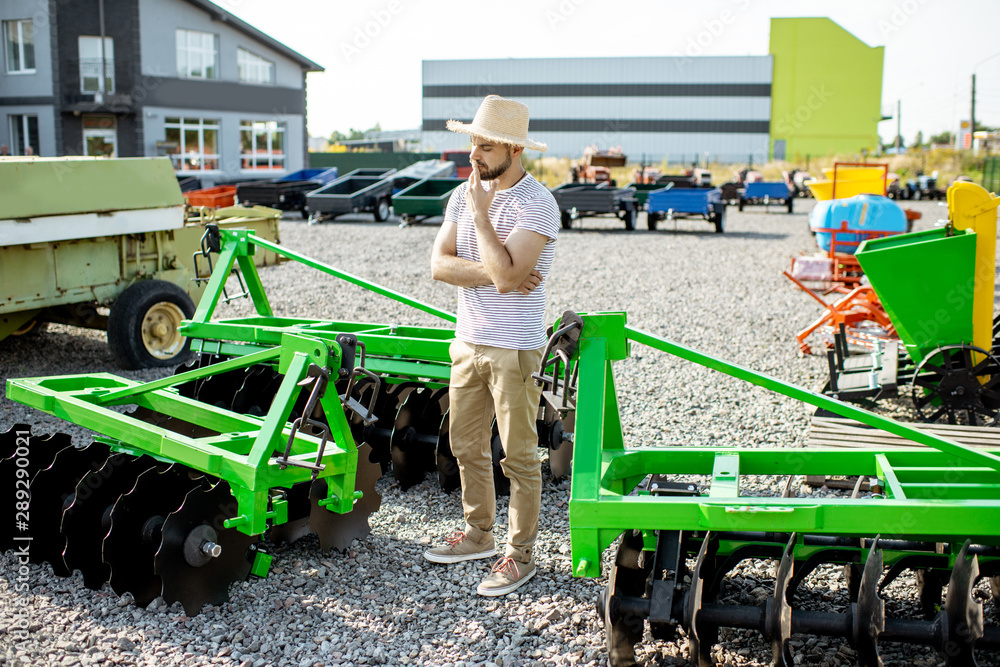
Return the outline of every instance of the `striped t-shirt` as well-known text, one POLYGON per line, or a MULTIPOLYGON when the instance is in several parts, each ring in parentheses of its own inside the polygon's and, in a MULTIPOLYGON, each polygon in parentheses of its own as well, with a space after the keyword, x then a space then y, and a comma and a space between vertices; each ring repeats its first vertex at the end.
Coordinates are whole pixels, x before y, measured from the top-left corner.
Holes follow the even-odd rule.
MULTIPOLYGON (((515 290, 501 295, 493 285, 459 288, 456 337, 467 343, 513 349, 537 349, 546 343, 544 322, 546 278, 553 262, 555 246, 560 224, 559 210, 551 193, 528 173, 511 188, 496 191, 488 214, 502 244, 514 229, 533 231, 548 238, 535 267, 543 277, 541 284, 527 296, 515 290)), ((467 182, 455 189, 449 201, 444 218, 445 224, 457 223, 457 257, 480 263, 475 226, 465 198, 468 187, 467 182)))

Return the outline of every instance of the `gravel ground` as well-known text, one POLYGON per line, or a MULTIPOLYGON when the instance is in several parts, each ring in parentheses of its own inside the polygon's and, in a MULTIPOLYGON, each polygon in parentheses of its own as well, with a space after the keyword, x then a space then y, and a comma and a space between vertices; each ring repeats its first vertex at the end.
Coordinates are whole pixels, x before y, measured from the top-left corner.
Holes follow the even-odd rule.
MULTIPOLYGON (((485 561, 438 567, 424 562, 420 554, 429 544, 462 525, 459 495, 444 495, 433 480, 401 493, 388 477, 378 482, 383 507, 371 517, 372 535, 343 553, 322 553, 314 536, 275 550, 275 566, 267 579, 233 585, 230 602, 189 618, 178 605, 156 604, 141 610, 106 587, 100 593, 84 589, 79 573, 65 580, 55 577, 48 565, 30 567, 30 595, 13 592, 14 555, 0 556, 0 664, 17 665, 346 665, 606 665, 603 631, 592 602, 606 580, 571 578, 567 513, 569 482, 545 484, 535 579, 521 590, 500 599, 478 598, 473 589, 489 568, 485 561), (25 604, 32 626, 27 640, 4 634, 18 605, 25 604)), ((549 322, 566 309, 627 311, 630 324, 677 342, 815 390, 825 381, 825 358, 799 354, 793 335, 820 314, 817 304, 781 276, 792 255, 815 250, 805 218, 812 201, 799 200, 793 215, 756 208, 727 211, 727 233, 720 235, 700 219, 660 224, 660 232, 646 232, 644 216, 631 234, 614 218, 592 218, 560 237, 549 286, 549 322)), ((803 404, 638 345, 631 359, 615 366, 626 443, 638 445, 801 446, 806 436, 809 411, 803 404)), ((282 222, 282 243, 337 267, 448 310, 455 309, 455 290, 429 279, 429 253, 438 225, 424 224, 401 229, 360 216, 309 227, 294 214, 282 222)), ((293 264, 262 272, 276 314, 435 326, 436 319, 293 264)), ((106 371, 148 381, 164 371, 121 372, 115 369, 102 333, 54 325, 41 337, 7 340, 0 348, 0 378, 106 371)), ((715 657, 725 665, 770 665, 770 647, 754 632, 724 631, 715 657)), ((726 598, 753 605, 770 593, 774 562, 746 563, 733 573, 726 598)), ((796 663, 827 665, 854 664, 853 652, 844 640, 795 636, 796 663)), ((803 607, 840 610, 849 602, 839 571, 825 566, 809 579, 803 607)), ((35 433, 65 431, 85 443, 87 432, 4 399, 0 405, 0 431, 20 422, 35 424, 35 433)), ((686 641, 660 642, 648 639, 636 650, 642 665, 685 664, 686 641)), ((886 664, 937 665, 940 661, 932 650, 885 644, 886 664)), ((925 215, 916 228, 927 228, 945 213, 932 202, 910 203, 925 215)), ((779 493, 781 480, 760 477, 746 490, 761 494, 779 493)), ((907 610, 912 592, 897 584, 901 601, 890 603, 890 613, 907 610)), ((508 507, 500 499, 498 523, 501 540, 508 507)), ((792 490, 801 495, 825 492, 796 484, 792 490)), ((905 406, 889 404, 882 409, 906 416, 905 406)), ((248 312, 243 303, 230 305, 230 313, 248 312)))

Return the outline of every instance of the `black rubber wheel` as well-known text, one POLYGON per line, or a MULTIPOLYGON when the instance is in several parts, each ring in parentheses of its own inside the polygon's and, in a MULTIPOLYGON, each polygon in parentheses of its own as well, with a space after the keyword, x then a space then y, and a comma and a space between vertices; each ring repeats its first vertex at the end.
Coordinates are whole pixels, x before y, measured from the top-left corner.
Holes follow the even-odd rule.
POLYGON ((647 226, 650 231, 656 231, 657 225, 659 218, 658 214, 653 212, 647 212, 647 226))
POLYGON ((195 314, 195 305, 186 292, 175 284, 159 280, 144 280, 131 286, 112 304, 108 324, 107 340, 112 353, 122 368, 131 370, 152 367, 167 367, 182 363, 189 354, 190 342, 176 331, 182 319, 189 319, 195 314))
POLYGON ((625 224, 625 228, 628 232, 634 230, 635 222, 636 212, 634 208, 629 207, 624 210, 623 220, 625 224))
POLYGON ((572 217, 569 211, 565 210, 561 212, 561 225, 564 230, 570 230, 572 227, 572 217))
POLYGON ((715 209, 713 218, 712 222, 714 223, 716 233, 724 233, 725 210, 724 206, 715 209))
POLYGON ((390 212, 390 206, 388 198, 382 198, 377 203, 373 212, 374 218, 376 222, 382 222, 388 219, 390 212))
POLYGON ((791 214, 793 213, 794 205, 794 198, 790 196, 787 199, 787 213, 791 214))
POLYGON ((741 198, 738 203, 738 209, 741 213, 744 209, 744 200, 741 198))

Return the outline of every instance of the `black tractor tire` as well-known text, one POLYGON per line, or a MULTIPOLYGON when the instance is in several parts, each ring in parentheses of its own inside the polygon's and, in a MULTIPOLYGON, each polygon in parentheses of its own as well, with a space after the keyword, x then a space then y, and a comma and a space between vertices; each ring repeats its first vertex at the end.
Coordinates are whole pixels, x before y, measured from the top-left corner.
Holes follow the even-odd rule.
POLYGON ((741 213, 744 209, 744 200, 740 197, 738 204, 738 209, 741 213))
POLYGON ((649 231, 655 231, 657 228, 657 224, 659 220, 659 215, 654 212, 647 212, 647 226, 649 231))
POLYGON ((790 196, 786 199, 787 205, 787 213, 791 215, 794 211, 794 198, 790 196))
POLYGON ((714 213, 711 220, 714 224, 716 233, 724 233, 725 213, 725 207, 723 206, 715 209, 714 213))
POLYGON ((572 229, 572 222, 573 222, 571 214, 568 210, 562 210, 561 213, 561 223, 562 229, 567 230, 572 229))
POLYGON ((390 203, 388 198, 380 198, 377 202, 373 211, 373 215, 376 222, 382 222, 387 220, 390 214, 390 203))
POLYGON ((636 210, 632 207, 628 207, 623 210, 624 215, 622 217, 627 231, 633 231, 635 227, 636 210))
POLYGON ((145 280, 134 284, 124 291, 111 306, 107 335, 108 343, 113 355, 123 369, 131 370, 144 368, 174 366, 184 362, 190 353, 190 341, 177 332, 176 327, 182 319, 189 319, 195 314, 195 304, 183 289, 172 283, 159 280, 145 280))

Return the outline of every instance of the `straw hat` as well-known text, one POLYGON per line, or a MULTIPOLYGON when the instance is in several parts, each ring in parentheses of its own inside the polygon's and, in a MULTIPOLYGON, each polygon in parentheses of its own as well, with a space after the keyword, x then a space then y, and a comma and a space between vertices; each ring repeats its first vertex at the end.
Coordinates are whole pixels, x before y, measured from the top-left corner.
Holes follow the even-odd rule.
POLYGON ((547 145, 528 139, 529 112, 527 107, 522 103, 495 95, 489 95, 484 100, 477 111, 471 124, 467 124, 454 120, 447 120, 447 130, 478 136, 495 142, 520 146, 543 152, 547 151, 547 145))

